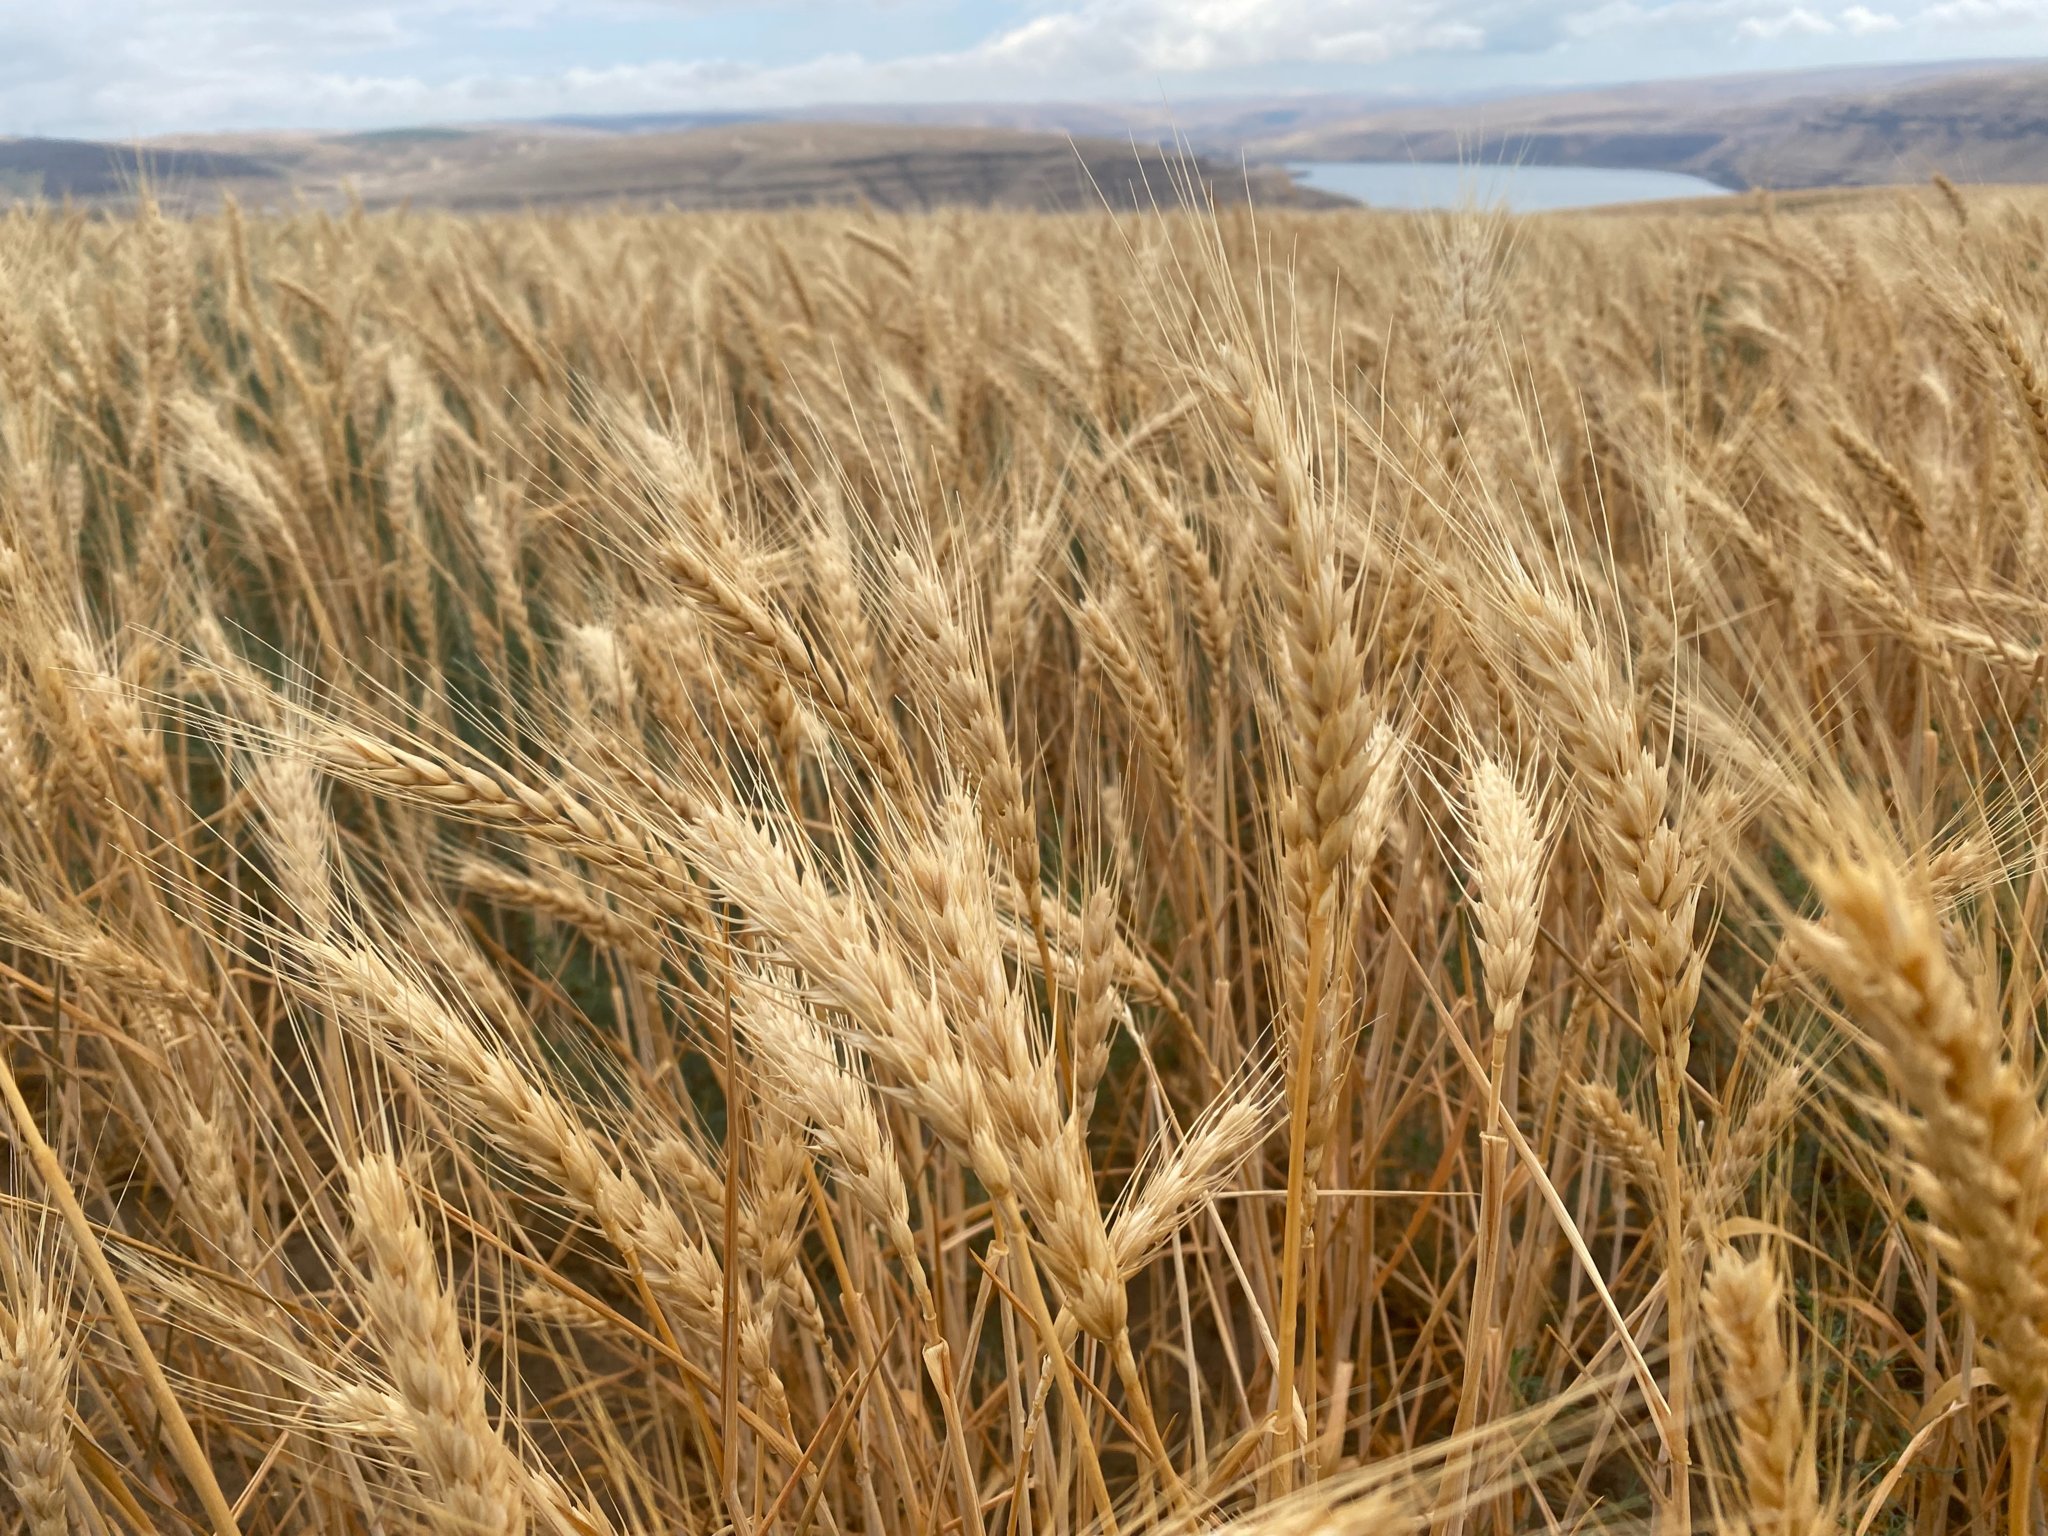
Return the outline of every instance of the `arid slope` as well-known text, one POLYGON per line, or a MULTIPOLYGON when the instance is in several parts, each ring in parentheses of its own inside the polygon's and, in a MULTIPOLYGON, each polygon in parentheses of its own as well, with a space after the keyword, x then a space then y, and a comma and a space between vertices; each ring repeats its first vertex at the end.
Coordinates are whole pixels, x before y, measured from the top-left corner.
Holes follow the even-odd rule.
POLYGON ((1913 181, 1939 170, 1961 181, 2018 182, 2048 181, 2048 65, 1957 65, 1935 77, 1861 72, 1744 77, 1696 82, 1672 82, 1380 113, 1263 139, 1254 146, 1259 156, 1276 160, 1414 160, 1507 159, 1542 164, 1651 168, 1690 172, 1733 188, 1868 185, 1913 181))
POLYGON ((567 125, 416 129, 345 135, 285 134, 214 135, 125 146, 70 140, 0 140, 0 199, 41 198, 96 203, 125 199, 145 173, 171 206, 201 209, 230 192, 246 204, 338 206, 354 195, 370 208, 407 204, 471 211, 620 204, 688 209, 760 209, 855 202, 898 213, 957 206, 1055 210, 1108 206, 1125 209, 1179 203, 1194 182, 1222 203, 1254 199, 1266 206, 1329 206, 1344 200, 1293 186, 1283 170, 1262 167, 1248 174, 1231 160, 1173 155, 1125 140, 981 128, 801 122, 742 122, 671 132, 610 132, 567 125))

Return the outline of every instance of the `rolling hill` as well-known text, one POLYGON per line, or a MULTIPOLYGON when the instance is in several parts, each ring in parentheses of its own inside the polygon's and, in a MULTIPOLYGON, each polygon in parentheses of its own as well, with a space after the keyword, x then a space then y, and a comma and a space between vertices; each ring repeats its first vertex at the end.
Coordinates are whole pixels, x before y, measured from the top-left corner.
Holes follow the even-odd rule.
POLYGON ((1876 185, 1919 180, 1938 170, 1960 181, 2048 182, 2048 63, 1912 66, 1892 71, 1834 71, 1673 82, 1382 112, 1264 137, 1249 147, 1256 156, 1273 160, 1516 160, 1536 164, 1601 166, 1685 171, 1732 188, 1876 185))
POLYGON ((411 129, 342 135, 242 134, 155 141, 138 146, 27 139, 0 141, 0 200, 42 199, 93 204, 126 199, 144 176, 168 207, 204 208, 228 193, 255 207, 301 202, 334 208, 354 196, 371 208, 406 204, 468 210, 619 204, 684 208, 767 208, 825 203, 862 203, 896 212, 960 205, 1045 210, 1166 205, 1183 200, 1192 184, 1224 204, 1250 197, 1267 206, 1339 206, 1341 198, 1295 186, 1282 168, 1164 152, 1151 144, 974 127, 751 121, 676 130, 608 131, 568 124, 411 129))
POLYGON ((249 206, 425 206, 472 210, 617 204, 690 209, 861 203, 891 211, 966 205, 1040 210, 1165 205, 1183 201, 1192 183, 1219 201, 1302 207, 1345 206, 1345 199, 1295 184, 1285 166, 1312 160, 1505 161, 1685 171, 1729 187, 1850 187, 1919 180, 1937 169, 1960 181, 2048 182, 2048 62, 1949 63, 1757 74, 1401 106, 1356 95, 1225 98, 1167 105, 1006 103, 819 108, 773 114, 664 112, 475 126, 431 126, 342 134, 279 132, 180 136, 127 145, 51 139, 0 140, 0 202, 47 199, 93 206, 124 202, 144 177, 169 207, 203 209, 230 193, 249 206))

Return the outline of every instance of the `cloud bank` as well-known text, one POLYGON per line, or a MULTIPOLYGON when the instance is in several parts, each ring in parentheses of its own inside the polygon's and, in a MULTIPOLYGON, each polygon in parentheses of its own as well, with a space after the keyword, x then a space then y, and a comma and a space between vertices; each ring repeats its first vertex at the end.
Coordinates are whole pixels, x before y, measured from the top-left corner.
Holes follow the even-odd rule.
POLYGON ((769 0, 746 7, 718 0, 331 0, 316 11, 297 0, 66 0, 58 4, 0 6, 0 132, 124 135, 240 127, 342 128, 596 112, 717 110, 853 102, 1168 98, 1237 90, 1453 91, 1969 53, 2048 53, 2048 0, 1922 0, 1886 8, 1779 0, 1102 0, 769 0))

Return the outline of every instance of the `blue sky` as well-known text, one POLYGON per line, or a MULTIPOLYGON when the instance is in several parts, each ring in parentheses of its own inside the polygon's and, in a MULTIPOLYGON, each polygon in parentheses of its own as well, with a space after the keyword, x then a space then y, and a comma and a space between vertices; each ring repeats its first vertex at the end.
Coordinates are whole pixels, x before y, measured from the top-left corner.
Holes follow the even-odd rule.
POLYGON ((1158 104, 1222 94, 1334 90, 1419 96, 1842 63, 2048 54, 2048 0, 773 0, 741 5, 712 0, 323 0, 0 0, 0 132, 128 137, 166 132, 261 127, 355 128, 590 112, 678 111, 852 102, 1133 99, 1158 104))

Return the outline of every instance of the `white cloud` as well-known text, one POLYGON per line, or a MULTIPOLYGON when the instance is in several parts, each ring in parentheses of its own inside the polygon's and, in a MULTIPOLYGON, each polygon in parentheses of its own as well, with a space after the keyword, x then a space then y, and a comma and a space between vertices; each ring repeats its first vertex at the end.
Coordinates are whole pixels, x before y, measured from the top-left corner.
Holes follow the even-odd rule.
MULTIPOLYGON (((1039 0, 1029 18, 951 50, 891 55, 844 51, 803 54, 802 10, 826 0, 779 0, 792 25, 749 58, 707 56, 551 63, 535 36, 568 35, 594 13, 642 22, 687 11, 730 18, 743 8, 729 0, 335 0, 316 8, 295 0, 54 0, 37 14, 0 0, 0 130, 124 135, 228 126, 351 127, 425 120, 498 119, 571 113, 714 109, 841 101, 971 99, 978 95, 1057 99, 1113 90, 1140 94, 1162 77, 1187 79, 1218 71, 1373 66, 1423 53, 1481 49, 1487 31, 1469 18, 1470 0, 1039 0)), ((831 0, 834 4, 889 7, 906 0, 831 0)), ((1533 0, 1488 0, 1510 15, 1533 0)), ((668 36, 709 35, 668 28, 668 36)))
POLYGON ((230 123, 336 128, 443 121, 511 120, 583 113, 720 109, 887 97, 890 67, 852 55, 826 55, 791 66, 767 67, 727 59, 659 60, 597 68, 573 67, 549 74, 478 71, 447 78, 330 70, 296 70, 253 77, 220 72, 184 72, 160 78, 138 94, 129 82, 93 90, 82 105, 89 118, 114 121, 136 94, 147 96, 149 116, 141 131, 169 131, 230 123))
POLYGON ((1437 92, 1754 68, 1758 42, 1784 62, 1925 57, 1967 29, 1985 32, 1979 52, 2048 53, 2048 0, 322 0, 0 0, 0 131, 111 136, 240 127, 343 128, 584 113, 741 109, 841 102, 1138 99, 1205 91, 1327 89, 1383 94, 1437 92), (918 41, 942 17, 945 47, 918 41))
MULTIPOLYGON (((2048 0, 1921 0, 1887 7, 1882 0, 1853 0, 1835 9, 1789 0, 1592 0, 1558 18, 1557 29, 1566 40, 1591 46, 1613 46, 1623 38, 1686 40, 1702 52, 1724 51, 1729 71, 1754 66, 1754 59, 1725 49, 1726 41, 1794 43, 1817 38, 1864 39, 1884 50, 1875 57, 1918 63, 1963 51, 1960 44, 1943 40, 1942 28, 2004 29, 2010 34, 2036 28, 2036 37, 2006 36, 1997 50, 2015 58, 2048 53, 2048 0)), ((1874 57, 1845 41, 1831 48, 1844 63, 1874 57)), ((1808 51, 1800 62, 1827 63, 1827 54, 1808 51)))
MULTIPOLYGON (((546 79, 546 47, 533 39, 606 23, 732 11, 731 0, 323 0, 0 0, 0 133, 89 133, 110 136, 231 126, 355 126, 505 109, 490 104, 504 100, 520 111, 576 97, 566 70, 546 79)), ((785 0, 792 10, 827 0, 785 0)))
POLYGON ((1754 16, 1743 19, 1736 28, 1737 36, 1744 39, 1768 41, 1790 36, 1817 36, 1830 34, 1836 30, 1834 24, 1824 17, 1800 6, 1771 16, 1754 16))
POLYGON ((1456 18, 1442 0, 1086 0, 1033 18, 969 51, 967 57, 1041 71, 1100 76, 1126 70, 1171 74, 1296 62, 1373 63, 1416 52, 1479 47, 1485 40, 1484 28, 1456 18))
POLYGON ((1567 36, 1575 38, 1593 38, 1605 33, 1632 28, 1642 24, 1650 14, 1634 0, 1606 0, 1602 4, 1590 10, 1572 13, 1563 18, 1562 27, 1567 36))
MULTIPOLYGON (((1817 12, 1797 4, 1788 9, 1769 0, 1662 0, 1662 4, 1641 0, 1604 0, 1593 8, 1567 15, 1560 24, 1567 37, 1593 39, 1606 34, 1660 34, 1669 39, 1694 34, 1704 46, 1708 37, 1727 38, 1731 22, 1734 36, 1746 40, 1772 40, 1789 36, 1824 36, 1837 32, 1835 24, 1817 12)), ((1865 8, 1856 3, 1849 9, 1860 12, 1865 8)))
POLYGON ((1988 28, 2015 27, 2038 24, 2048 19, 2048 5, 2041 0, 1945 0, 1922 11, 1919 20, 1945 27, 1958 26, 1988 28))

